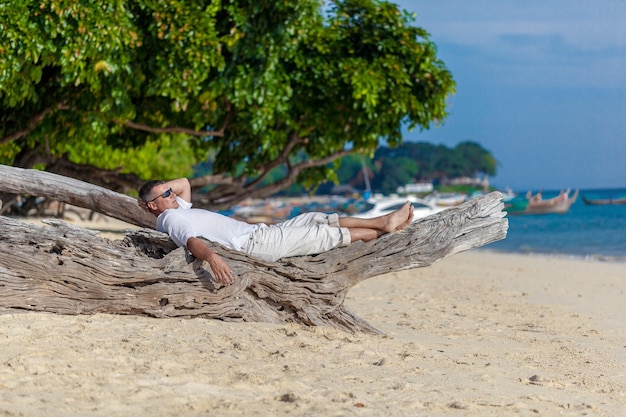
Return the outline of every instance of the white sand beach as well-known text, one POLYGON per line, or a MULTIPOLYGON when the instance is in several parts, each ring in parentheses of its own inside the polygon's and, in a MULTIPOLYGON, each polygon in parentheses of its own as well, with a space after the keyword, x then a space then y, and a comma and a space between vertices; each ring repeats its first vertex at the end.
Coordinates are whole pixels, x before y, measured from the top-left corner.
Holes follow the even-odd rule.
POLYGON ((365 281, 350 292, 347 305, 384 332, 385 336, 345 333, 334 329, 255 323, 230 323, 201 319, 161 319, 115 315, 65 316, 41 313, 0 314, 0 416, 238 416, 242 415, 327 416, 626 416, 626 265, 473 251, 447 258, 430 267, 386 275, 365 281))

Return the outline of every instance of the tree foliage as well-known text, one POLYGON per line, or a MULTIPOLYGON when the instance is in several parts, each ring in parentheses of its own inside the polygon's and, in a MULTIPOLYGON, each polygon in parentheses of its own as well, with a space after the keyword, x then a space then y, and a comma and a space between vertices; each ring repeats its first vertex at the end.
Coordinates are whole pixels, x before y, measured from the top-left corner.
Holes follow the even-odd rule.
POLYGON ((247 197, 267 196, 296 182, 312 185, 333 177, 333 160, 354 151, 373 153, 381 139, 394 146, 402 142, 401 126, 427 128, 446 117, 446 99, 456 88, 450 72, 436 56, 436 48, 426 31, 415 26, 413 18, 390 3, 374 0, 336 0, 324 9, 319 1, 217 0, 14 0, 0 4, 0 162, 27 167, 40 166, 45 169, 64 154, 71 162, 137 174, 143 179, 189 175, 191 166, 213 154, 211 174, 195 182, 196 186, 214 184, 208 196, 210 205, 217 207, 233 204, 247 197), (280 166, 284 175, 267 182, 266 177, 280 166))
MULTIPOLYGON (((371 186, 374 191, 385 193, 391 193, 396 191, 397 187, 413 182, 426 181, 439 181, 445 179, 463 177, 474 177, 481 174, 486 175, 495 175, 497 162, 491 153, 475 142, 463 142, 452 148, 425 142, 408 142, 394 148, 383 146, 376 151, 374 157, 370 159, 360 158, 361 163, 366 163, 374 172, 374 176, 371 180, 371 186)), ((338 170, 339 182, 348 184, 353 178, 361 176, 362 165, 356 163, 354 158, 341 158, 341 165, 338 170)))

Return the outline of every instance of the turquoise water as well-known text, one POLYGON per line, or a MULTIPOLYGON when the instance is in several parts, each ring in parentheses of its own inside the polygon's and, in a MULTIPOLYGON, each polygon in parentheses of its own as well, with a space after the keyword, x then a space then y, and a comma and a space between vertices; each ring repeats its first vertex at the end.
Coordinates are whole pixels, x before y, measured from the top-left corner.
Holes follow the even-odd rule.
MULTIPOLYGON (((484 249, 506 252, 572 256, 600 260, 626 262, 626 205, 593 206, 584 204, 581 197, 594 198, 613 198, 626 197, 626 189, 613 189, 609 190, 581 190, 578 199, 566 214, 520 215, 508 215, 509 223, 507 239, 487 245, 484 249)), ((558 192, 544 192, 544 199, 558 194, 558 192)))

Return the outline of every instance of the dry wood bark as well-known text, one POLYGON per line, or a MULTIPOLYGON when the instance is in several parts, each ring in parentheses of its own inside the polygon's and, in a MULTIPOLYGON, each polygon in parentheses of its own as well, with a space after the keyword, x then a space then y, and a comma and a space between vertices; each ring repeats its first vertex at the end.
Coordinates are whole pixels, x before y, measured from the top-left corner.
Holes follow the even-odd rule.
POLYGON ((153 216, 141 210, 137 205, 136 199, 126 195, 115 192, 105 188, 53 173, 30 169, 25 169, 0 165, 0 192, 16 194, 25 194, 50 198, 79 207, 87 208, 138 226, 154 228, 155 220, 153 216))
MULTIPOLYGON (((220 288, 215 286, 208 267, 197 260, 188 259, 183 248, 176 248, 166 235, 146 228, 128 232, 123 240, 110 241, 91 231, 56 220, 48 220, 45 227, 0 216, 0 250, 0 308, 74 314, 106 313, 147 315, 157 317, 204 317, 231 321, 294 322, 309 325, 324 325, 351 331, 378 332, 375 328, 349 311, 343 304, 348 290, 363 280, 386 273, 427 266, 450 255, 505 238, 508 225, 500 193, 494 192, 416 222, 403 232, 390 234, 371 242, 360 242, 319 255, 289 258, 276 262, 265 262, 208 242, 209 246, 223 257, 236 274, 236 281, 232 286, 220 288)), ((47 192, 46 196, 63 199, 72 204, 90 208, 126 221, 133 220, 130 213, 119 213, 127 209, 134 215, 143 211, 125 203, 131 198, 104 191, 83 183, 77 188, 77 181, 28 172, 21 192, 47 192), (32 181, 40 175, 45 176, 46 185, 33 187, 32 181), (70 183, 73 188, 63 191, 70 183)), ((0 190, 6 190, 5 177, 12 171, 1 168, 0 173, 0 190)), ((145 220, 133 222, 145 226, 145 220)))

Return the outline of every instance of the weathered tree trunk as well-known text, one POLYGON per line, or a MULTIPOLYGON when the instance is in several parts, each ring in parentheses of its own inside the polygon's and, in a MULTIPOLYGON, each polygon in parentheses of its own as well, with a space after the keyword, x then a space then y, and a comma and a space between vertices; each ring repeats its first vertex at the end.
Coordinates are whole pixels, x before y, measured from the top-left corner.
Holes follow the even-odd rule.
POLYGON ((86 182, 48 172, 0 165, 0 192, 31 195, 51 198, 66 203, 76 206, 90 209, 98 212, 138 226, 154 228, 156 219, 150 214, 145 212, 138 207, 136 199, 86 182))
MULTIPOLYGON (((277 262, 265 262, 208 242, 209 246, 225 259, 236 275, 235 283, 229 287, 217 288, 207 266, 198 260, 189 260, 183 248, 176 248, 166 235, 147 229, 128 232, 123 240, 111 241, 92 232, 57 220, 47 220, 48 226, 39 226, 0 216, 0 308, 75 314, 106 313, 147 315, 157 317, 202 317, 230 320, 273 322, 295 322, 310 325, 325 325, 351 331, 378 331, 342 305, 349 289, 365 279, 391 272, 427 266, 442 258, 504 238, 508 227, 501 194, 495 192, 413 223, 405 231, 387 235, 372 242, 360 242, 319 255, 288 258, 277 262)), ((144 214, 135 204, 134 199, 61 177, 29 171, 20 180, 20 191, 57 198, 72 204, 90 208, 135 224, 145 225, 154 221, 136 220, 131 216, 144 214), (33 186, 42 175, 46 184, 33 186)), ((15 171, 0 167, 0 190, 16 189, 15 181, 8 180, 7 176, 24 174, 23 170, 15 171)))

